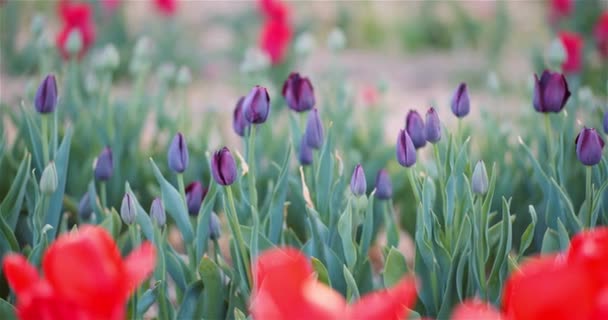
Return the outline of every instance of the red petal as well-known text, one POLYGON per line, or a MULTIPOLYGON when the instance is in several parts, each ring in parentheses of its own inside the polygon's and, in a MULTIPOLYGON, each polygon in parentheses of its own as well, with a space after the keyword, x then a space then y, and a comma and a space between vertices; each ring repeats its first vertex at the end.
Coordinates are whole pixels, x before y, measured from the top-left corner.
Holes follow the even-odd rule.
POLYGON ((129 280, 129 287, 130 291, 138 287, 153 271, 155 267, 156 253, 156 248, 149 242, 144 242, 140 247, 131 252, 129 256, 126 258, 125 263, 126 273, 129 280))
POLYGON ((608 264, 608 227, 599 227, 594 229, 583 231, 573 237, 567 256, 567 260, 569 264, 575 264, 579 263, 584 265, 596 278, 596 280, 601 280, 604 284, 608 284, 608 275, 606 272, 606 267, 608 264))
POLYGON ((18 297, 19 296, 24 293, 32 287, 39 279, 38 271, 29 263, 25 257, 19 254, 9 253, 3 258, 3 269, 9 284, 18 297))
POLYGON ((349 319, 365 320, 384 319, 393 319, 397 320, 407 318, 410 308, 413 307, 416 297, 416 279, 412 276, 408 276, 403 278, 400 282, 390 289, 380 290, 366 295, 349 308, 349 319))
POLYGON ((464 302, 456 307, 452 315, 451 320, 500 320, 504 319, 498 310, 491 305, 482 301, 477 299, 473 299, 464 302))

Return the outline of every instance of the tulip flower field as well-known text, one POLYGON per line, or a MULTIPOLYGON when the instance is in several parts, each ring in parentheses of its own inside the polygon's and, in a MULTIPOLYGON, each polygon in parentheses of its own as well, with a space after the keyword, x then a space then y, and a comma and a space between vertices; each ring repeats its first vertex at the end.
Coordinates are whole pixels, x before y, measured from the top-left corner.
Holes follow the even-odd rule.
POLYGON ((608 162, 604 149, 608 127, 608 3, 596 0, 496 1, 311 2, 272 0, 241 2, 166 0, 74 0, 36 1, 0 0, 0 319, 44 320, 203 319, 304 320, 451 319, 455 320, 608 319, 608 162))

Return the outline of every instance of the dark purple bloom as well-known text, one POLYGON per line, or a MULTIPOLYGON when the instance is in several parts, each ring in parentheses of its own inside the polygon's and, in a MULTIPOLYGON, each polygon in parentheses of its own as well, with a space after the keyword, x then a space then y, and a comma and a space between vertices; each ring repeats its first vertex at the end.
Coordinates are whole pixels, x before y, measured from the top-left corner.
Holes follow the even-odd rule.
POLYGON ((248 126, 249 128, 249 124, 247 121, 244 117, 243 110, 243 104, 245 97, 241 97, 238 101, 234 110, 233 115, 233 128, 234 130, 239 136, 244 137, 246 134, 248 126))
POLYGON ((166 221, 166 215, 164 207, 160 198, 155 198, 152 202, 149 214, 150 214, 151 218, 156 224, 157 226, 161 226, 165 225, 166 221))
POLYGON ((209 224, 209 238, 212 240, 218 240, 221 234, 221 226, 219 218, 216 213, 212 212, 211 213, 209 224))
POLYGON ((607 134, 608 134, 608 112, 605 112, 604 114, 603 121, 603 125, 604 133, 607 134))
POLYGON ((98 157, 96 161, 94 172, 95 179, 101 181, 106 181, 110 179, 113 173, 113 163, 112 152, 109 146, 106 146, 102 151, 98 157))
POLYGON ((323 143, 324 134, 323 125, 318 113, 318 110, 315 108, 309 113, 305 132, 306 142, 311 148, 318 149, 322 147, 323 143))
POLYGON ((361 196, 365 194, 367 187, 365 175, 364 171, 361 165, 359 163, 355 168, 352 175, 350 185, 351 192, 356 196, 361 196))
POLYGON ((453 95, 451 102, 451 109, 454 115, 455 115, 459 118, 465 117, 469 113, 470 109, 470 104, 469 97, 467 89, 467 85, 465 83, 461 83, 456 90, 453 95))
POLYGON ((441 124, 437 113, 433 107, 428 109, 426 114, 425 133, 426 140, 429 142, 434 143, 438 142, 441 138, 441 124))
POLYGON ((584 127, 581 131, 577 136, 575 141, 576 145, 576 151, 578 159, 585 165, 590 166, 596 165, 601 161, 604 144, 603 140, 600 136, 595 129, 591 128, 584 127))
POLYGON ((235 161, 230 151, 227 147, 223 147, 223 148, 214 153, 211 162, 211 168, 213 177, 218 184, 226 186, 232 184, 236 180, 237 174, 237 169, 235 161))
POLYGON ((194 181, 188 185, 185 189, 186 201, 188 209, 188 213, 193 216, 197 215, 200 209, 202 201, 203 201, 209 189, 203 187, 199 181, 194 181))
POLYGON ((91 203, 92 200, 90 195, 87 191, 82 197, 80 201, 79 202, 78 211, 78 215, 80 219, 85 221, 90 219, 91 215, 92 215, 93 211, 91 203))
POLYGON ((169 168, 175 172, 179 173, 183 173, 187 169, 189 161, 189 154, 187 145, 183 134, 178 132, 173 139, 168 149, 167 159, 169 168))
POLYGON ((376 191, 375 196, 379 199, 386 200, 391 198, 393 190, 392 189, 392 185, 389 173, 384 169, 380 169, 377 174, 375 185, 376 191))
POLYGON ((426 145, 425 126, 424 122, 422 118, 418 112, 414 110, 410 110, 407 115, 406 120, 406 130, 410 137, 416 149, 424 147, 426 145))
POLYGON ((304 112, 313 108, 315 104, 314 90, 310 80, 306 77, 301 77, 299 73, 291 73, 288 78, 284 83, 282 90, 282 94, 286 101, 289 108, 297 112, 304 112))
POLYGON ((38 88, 35 95, 34 105, 37 112, 45 114, 53 112, 56 108, 57 102, 57 89, 56 80, 54 75, 51 74, 46 76, 38 88))
POLYGON ((310 147, 306 141, 306 136, 302 136, 301 143, 300 141, 299 156, 300 165, 305 166, 312 164, 313 160, 313 152, 311 147, 310 147))
POLYGON ((547 113, 549 112, 558 113, 563 109, 571 94, 568 88, 568 84, 564 75, 556 72, 552 72, 546 69, 542 74, 540 80, 536 74, 534 75, 535 79, 535 84, 533 96, 533 106, 537 112, 547 113))
POLYGON ((399 164, 405 167, 409 167, 413 166, 416 162, 416 150, 412 141, 408 133, 404 130, 400 130, 400 132, 397 141, 396 150, 396 154, 399 164))
POLYGON ((270 99, 266 88, 259 86, 255 86, 246 97, 243 103, 243 111, 246 121, 250 123, 257 124, 264 123, 268 117, 270 106, 270 99))

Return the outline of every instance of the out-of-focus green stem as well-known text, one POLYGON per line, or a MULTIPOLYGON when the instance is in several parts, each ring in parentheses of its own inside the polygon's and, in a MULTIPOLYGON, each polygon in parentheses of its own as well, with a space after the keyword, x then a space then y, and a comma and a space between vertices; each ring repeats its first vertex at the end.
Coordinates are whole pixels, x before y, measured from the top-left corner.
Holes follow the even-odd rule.
POLYGON ((48 143, 49 145, 48 132, 48 117, 46 114, 42 114, 44 115, 41 115, 41 139, 43 158, 43 167, 47 165, 49 162, 49 148, 48 143))
MULTIPOLYGON (((130 301, 132 313, 131 318, 135 320, 138 320, 137 311, 138 298, 140 294, 140 289, 141 288, 137 287, 130 301)), ((140 244, 139 236, 137 228, 135 225, 131 224, 128 228, 132 243, 132 250, 135 250, 140 244)))
POLYGON ((547 157, 550 165, 552 166, 553 162, 552 137, 552 131, 549 114, 545 114, 544 117, 545 126, 547 143, 547 157))
POLYGON ((248 178, 250 197, 251 205, 254 210, 258 211, 258 199, 256 187, 255 176, 255 141, 256 125, 251 123, 250 130, 249 142, 248 153, 248 159, 247 159, 249 170, 248 175, 247 173, 248 178))
POLYGON ((387 245, 390 249, 390 247, 398 247, 399 241, 399 233, 398 231, 399 229, 393 213, 392 199, 387 201, 384 201, 384 215, 385 225, 387 240, 387 245))
POLYGON ((241 232, 240 225, 238 220, 238 216, 234 202, 234 199, 231 186, 226 186, 227 196, 230 209, 231 210, 227 210, 229 214, 227 215, 230 227, 233 235, 237 244, 237 248, 240 252, 240 254, 237 254, 237 263, 241 263, 244 266, 248 282, 248 286, 250 289, 253 285, 249 259, 245 247, 245 243, 241 232))
POLYGON ((183 178, 183 174, 181 173, 177 173, 177 179, 178 187, 183 203, 185 207, 186 211, 188 211, 188 207, 186 198, 184 181, 183 178))
POLYGON ((102 208, 105 212, 105 210, 107 207, 107 196, 106 189, 107 187, 105 181, 101 181, 100 184, 100 195, 102 208))
POLYGON ((414 206, 417 208, 419 204, 420 206, 421 201, 419 193, 416 182, 414 176, 414 168, 408 168, 410 169, 406 169, 411 188, 416 201, 416 205, 414 206))
POLYGON ((593 209, 592 202, 592 166, 587 166, 586 169, 586 192, 585 194, 586 198, 585 202, 587 206, 588 212, 587 219, 586 223, 584 227, 591 228, 592 228, 594 223, 592 220, 593 209))

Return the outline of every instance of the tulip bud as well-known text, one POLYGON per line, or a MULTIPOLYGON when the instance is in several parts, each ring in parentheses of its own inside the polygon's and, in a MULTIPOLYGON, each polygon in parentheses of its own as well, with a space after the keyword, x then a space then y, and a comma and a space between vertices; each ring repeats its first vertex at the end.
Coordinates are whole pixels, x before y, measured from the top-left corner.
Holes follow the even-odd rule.
POLYGON ((358 197, 364 195, 365 195, 367 187, 365 175, 364 171, 361 165, 359 163, 355 168, 352 175, 350 185, 351 192, 356 196, 358 197))
POLYGON ((34 105, 37 112, 44 114, 53 112, 56 108, 57 102, 57 88, 55 76, 52 74, 48 74, 41 83, 36 92, 35 96, 34 105))
POLYGON ((467 89, 467 85, 465 83, 461 83, 456 90, 453 95, 451 102, 451 109, 454 115, 459 118, 465 117, 469 113, 470 109, 470 104, 469 97, 467 89))
POLYGON ((488 178, 486 168, 484 162, 480 160, 477 162, 473 172, 472 179, 472 190, 474 193, 482 195, 486 193, 488 189, 488 178))
POLYGON ((134 198, 133 197, 130 193, 125 193, 121 204, 120 213, 122 220, 127 224, 131 224, 135 222, 136 214, 137 214, 137 210, 134 198))
POLYGON ((306 140, 306 136, 304 135, 301 140, 300 144, 299 153, 299 159, 300 163, 302 166, 306 166, 312 164, 313 160, 313 153, 312 149, 308 144, 306 140))
POLYGON ((199 181, 194 181, 188 185, 185 189, 186 200, 188 211, 190 215, 194 216, 198 214, 201 206, 201 204, 207 193, 208 189, 203 187, 199 181))
POLYGON ((189 157, 188 148, 183 134, 178 132, 173 139, 168 149, 167 160, 168 158, 168 165, 170 169, 177 173, 183 173, 187 169, 189 162, 189 157))
POLYGON ((91 203, 93 199, 92 198, 88 192, 86 192, 82 197, 80 201, 79 202, 78 211, 78 215, 80 219, 84 221, 89 220, 91 216, 93 213, 93 211, 91 203))
POLYGON ((40 181, 40 191, 46 195, 50 195, 54 193, 57 188, 58 182, 57 172, 56 167, 53 160, 46 167, 43 171, 40 181))
POLYGON ((113 165, 112 152, 110 147, 105 147, 100 154, 97 159, 95 164, 94 175, 96 180, 105 181, 109 180, 113 173, 113 165))
POLYGON ((422 148, 426 145, 425 126, 422 118, 416 110, 410 110, 406 118, 406 130, 410 137, 416 149, 422 148))
POLYGON ((211 167, 212 175, 214 179, 218 184, 226 186, 231 185, 236 180, 237 174, 237 170, 235 161, 230 151, 227 147, 223 147, 223 148, 214 153, 211 163, 211 167))
POLYGON ((416 150, 412 141, 408 133, 404 130, 400 130, 400 132, 397 140, 396 153, 399 164, 405 167, 409 167, 413 166, 416 162, 416 150))
POLYGON ((249 124, 247 121, 244 117, 243 110, 243 104, 245 97, 240 97, 237 103, 233 113, 233 128, 234 130, 239 136, 244 137, 246 134, 248 126, 249 128, 249 124))
POLYGON ((302 77, 297 73, 291 73, 288 78, 284 83, 282 90, 282 94, 286 101, 289 108, 297 112, 302 112, 307 111, 313 108, 315 104, 314 90, 310 80, 306 77, 302 77))
POLYGON ((185 66, 181 66, 178 71, 177 73, 176 80, 176 84, 180 86, 186 86, 191 83, 192 79, 192 76, 189 68, 185 66))
POLYGON ((426 114, 425 135, 427 141, 433 143, 438 142, 441 138, 441 124, 438 115, 433 107, 428 109, 426 114))
POLYGON ((604 141, 596 131, 595 129, 591 128, 584 127, 581 131, 577 136, 575 141, 576 145, 576 150, 577 156, 580 162, 587 166, 592 166, 597 164, 601 161, 603 148, 604 146, 604 141))
POLYGON ((563 74, 546 70, 542 73, 540 81, 535 73, 534 77, 535 83, 533 97, 533 103, 534 109, 538 112, 546 113, 550 112, 557 113, 563 109, 571 94, 568 88, 568 85, 566 79, 563 74))
POLYGON ((314 37, 311 33, 307 32, 305 32, 296 38, 294 47, 294 51, 298 54, 304 56, 308 56, 315 49, 316 45, 316 41, 314 37))
POLYGON ((376 191, 375 195, 377 199, 386 200, 392 198, 392 185, 390 177, 388 173, 385 169, 380 169, 377 174, 375 185, 376 191))
POLYGON ((318 113, 318 111, 315 107, 309 114, 305 132, 306 142, 311 148, 318 149, 322 147, 324 134, 323 129, 323 125, 318 113))
POLYGON ((221 226, 219 218, 216 213, 212 212, 210 217, 209 224, 209 238, 212 240, 218 240, 221 235, 221 226))
POLYGON ((151 219, 155 222, 157 226, 161 227, 165 225, 166 221, 166 214, 162 202, 160 198, 155 198, 152 203, 151 205, 150 212, 151 219))
POLYGON ((603 125, 604 133, 607 134, 608 134, 608 112, 605 112, 604 114, 603 121, 603 125))
POLYGON ((257 124, 264 123, 268 117, 270 106, 270 99, 266 88, 259 86, 255 86, 246 97, 243 103, 243 112, 246 120, 250 123, 257 124))

